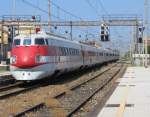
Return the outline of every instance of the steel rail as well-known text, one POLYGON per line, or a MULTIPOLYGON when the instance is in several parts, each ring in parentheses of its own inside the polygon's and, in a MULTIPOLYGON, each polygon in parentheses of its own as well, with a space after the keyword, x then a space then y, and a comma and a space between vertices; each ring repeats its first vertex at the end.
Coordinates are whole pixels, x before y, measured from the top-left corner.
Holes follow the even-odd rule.
MULTIPOLYGON (((38 84, 38 85, 31 86, 26 88, 21 89, 17 88, 19 89, 11 92, 11 89, 10 92, 2 94, 1 96, 0 94, 0 99, 5 99, 10 97, 15 96, 21 93, 25 93, 26 92, 37 88, 41 86, 42 86, 42 84, 38 84)), ((9 90, 8 89, 8 91, 9 91, 9 90)), ((7 91, 6 90, 6 92, 7 92, 7 91)))
POLYGON ((121 71, 121 68, 118 70, 117 71, 114 75, 113 73, 113 77, 112 75, 111 78, 110 78, 105 82, 101 85, 103 86, 101 86, 96 90, 88 97, 81 103, 75 108, 71 111, 68 113, 67 117, 70 117, 76 112, 85 104, 97 93, 103 89, 107 84, 111 82, 116 75, 121 71))
MULTIPOLYGON (((28 113, 30 112, 34 112, 33 111, 46 106, 45 103, 46 102, 42 102, 28 109, 18 113, 13 116, 14 117, 19 117, 23 116, 28 113)), ((114 64, 116 65, 113 65, 107 69, 103 71, 97 75, 84 82, 81 83, 75 86, 69 88, 71 89, 68 90, 73 90, 77 88, 78 87, 79 87, 84 84, 91 81, 92 80, 93 80, 101 75, 105 73, 113 68, 119 64, 114 64)), ((66 94, 66 91, 62 91, 64 92, 61 92, 53 97, 51 98, 55 98, 55 99, 60 97, 66 94)), ((67 115, 68 117, 78 110, 79 109, 75 109, 71 112, 67 114, 69 115, 67 115)), ((108 80, 107 83, 105 83, 104 83, 102 87, 99 88, 99 90, 103 88, 103 86, 104 88, 106 84, 108 84, 108 82, 111 80, 108 80)), ((96 94, 97 91, 98 93, 98 90, 96 91, 89 97, 89 99, 85 99, 88 100, 90 99, 90 97, 91 97, 96 94)), ((81 105, 80 103, 80 107, 86 103, 84 101, 81 105)), ((116 73, 115 74, 114 76, 121 70, 119 69, 120 70, 116 73)))

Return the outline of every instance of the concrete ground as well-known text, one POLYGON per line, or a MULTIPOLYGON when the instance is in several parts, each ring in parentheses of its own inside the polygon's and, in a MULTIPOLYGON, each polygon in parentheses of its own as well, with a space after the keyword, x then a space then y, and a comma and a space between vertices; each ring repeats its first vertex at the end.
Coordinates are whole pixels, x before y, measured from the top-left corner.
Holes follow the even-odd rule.
POLYGON ((117 87, 109 99, 106 103, 102 110, 101 110, 97 116, 98 117, 150 117, 150 68, 138 67, 129 67, 126 71, 123 77, 118 80, 119 83, 117 87))

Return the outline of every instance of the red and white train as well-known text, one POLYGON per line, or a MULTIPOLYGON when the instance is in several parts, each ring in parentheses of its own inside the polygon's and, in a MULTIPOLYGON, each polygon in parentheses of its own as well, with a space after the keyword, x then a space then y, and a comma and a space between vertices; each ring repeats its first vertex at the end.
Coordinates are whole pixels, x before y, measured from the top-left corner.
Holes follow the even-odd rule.
POLYGON ((22 34, 15 37, 13 41, 13 47, 11 52, 11 56, 10 63, 11 61, 10 70, 12 74, 16 80, 35 80, 44 78, 48 76, 50 76, 56 73, 60 73, 86 67, 89 66, 106 62, 118 60, 119 58, 119 52, 115 50, 105 49, 101 48, 97 48, 93 46, 88 45, 75 41, 70 41, 63 37, 54 35, 55 34, 49 34, 42 32, 41 32, 33 34, 25 35, 22 34))

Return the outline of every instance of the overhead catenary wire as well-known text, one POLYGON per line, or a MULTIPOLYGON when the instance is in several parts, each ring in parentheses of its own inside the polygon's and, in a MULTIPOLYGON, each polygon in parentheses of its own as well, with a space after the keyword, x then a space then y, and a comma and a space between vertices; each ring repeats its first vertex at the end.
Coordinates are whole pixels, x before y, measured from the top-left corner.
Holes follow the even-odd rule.
POLYGON ((51 1, 51 4, 57 8, 58 8, 65 13, 73 17, 78 19, 83 20, 82 18, 76 15, 75 15, 72 13, 64 9, 55 3, 51 1))
MULTIPOLYGON (((82 18, 76 15, 75 15, 72 13, 64 9, 55 3, 51 1, 51 4, 57 8, 60 8, 58 9, 65 13, 77 19, 82 20, 84 20, 82 18)), ((47 14, 48 14, 48 11, 45 10, 37 6, 26 0, 22 0, 22 2, 30 6, 43 12, 47 14)), ((61 18, 57 16, 53 14, 50 15, 55 18, 59 19, 61 18)), ((63 19, 61 19, 61 20, 62 20, 63 19)))
MULTIPOLYGON (((81 17, 77 16, 70 12, 64 9, 55 3, 51 1, 51 4, 57 8, 60 8, 58 9, 73 17, 82 21, 84 21, 81 17)), ((39 7, 39 6, 32 3, 27 0, 22 0, 23 3, 38 10, 44 13, 48 14, 50 13, 46 10, 39 7)), ((51 13, 51 16, 60 20, 65 21, 65 19, 60 18, 60 17, 55 15, 51 13)), ((88 31, 86 30, 88 29, 84 30, 84 32, 88 31)), ((83 30, 82 29, 82 31, 83 31, 83 30)))
POLYGON ((91 0, 85 0, 86 2, 93 10, 98 16, 99 18, 100 16, 100 15, 98 11, 93 5, 90 1, 91 0))
MULTIPOLYGON (((42 12, 48 14, 48 11, 41 8, 35 5, 30 2, 29 2, 26 0, 22 0, 23 3, 28 5, 29 6, 33 7, 33 8, 37 9, 42 12)), ((51 14, 51 16, 55 18, 59 19, 61 18, 56 16, 57 15, 51 14)), ((65 19, 60 19, 62 20, 63 20, 65 19)))
MULTIPOLYGON (((93 8, 93 10, 99 18, 101 17, 99 13, 98 9, 96 9, 90 1, 91 0, 85 0, 85 1, 89 6, 89 8, 90 6, 92 10, 93 8)), ((87 33, 88 35, 88 30, 87 33)))
MULTIPOLYGON (((58 10, 58 8, 63 12, 73 17, 82 21, 84 21, 83 18, 79 17, 80 16, 75 15, 72 13, 64 9, 52 1, 51 0, 51 4, 57 8, 58 10)), ((82 29, 82 31, 87 32, 87 29, 85 30, 82 29)), ((86 28, 88 28, 87 26, 86 28)))
POLYGON ((105 14, 109 15, 109 14, 105 8, 101 0, 97 0, 98 2, 98 3, 105 13, 105 14))

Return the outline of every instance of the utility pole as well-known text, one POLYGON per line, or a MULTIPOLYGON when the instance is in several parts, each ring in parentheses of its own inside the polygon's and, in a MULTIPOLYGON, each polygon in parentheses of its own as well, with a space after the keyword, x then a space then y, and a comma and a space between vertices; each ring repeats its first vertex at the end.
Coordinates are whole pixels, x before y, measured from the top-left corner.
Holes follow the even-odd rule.
POLYGON ((144 23, 145 31, 144 35, 145 49, 145 67, 149 66, 148 65, 148 55, 147 57, 148 51, 148 47, 147 49, 148 45, 147 47, 148 43, 147 45, 148 33, 148 0, 145 0, 144 6, 145 6, 144 10, 145 8, 144 15, 144 23))
POLYGON ((51 30, 51 0, 48 0, 48 23, 49 33, 51 30))
POLYGON ((132 27, 131 36, 132 37, 131 40, 130 51, 131 63, 134 64, 135 64, 135 57, 137 49, 137 47, 136 43, 137 45, 136 41, 137 37, 136 39, 136 26, 134 26, 132 27))
POLYGON ((131 63, 134 64, 135 63, 134 59, 135 61, 134 57, 135 59, 135 26, 132 27, 131 38, 132 36, 131 43, 130 53, 131 57, 131 63))

